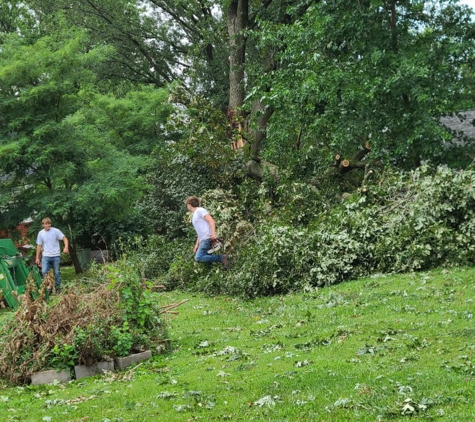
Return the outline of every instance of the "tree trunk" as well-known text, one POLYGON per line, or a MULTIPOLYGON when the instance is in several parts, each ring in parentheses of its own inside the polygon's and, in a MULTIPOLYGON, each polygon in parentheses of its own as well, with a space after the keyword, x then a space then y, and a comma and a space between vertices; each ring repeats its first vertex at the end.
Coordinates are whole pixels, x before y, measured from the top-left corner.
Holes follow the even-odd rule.
POLYGON ((277 179, 279 175, 279 170, 277 166, 264 160, 250 160, 247 164, 247 176, 259 182, 262 182, 265 172, 272 176, 273 179, 277 179))
POLYGON ((69 251, 72 262, 75 269, 75 274, 79 274, 83 272, 81 265, 77 256, 77 251, 76 246, 71 240, 69 246, 69 251))
POLYGON ((253 142, 251 147, 253 159, 258 159, 262 143, 265 138, 267 130, 267 126, 270 119, 274 111, 272 107, 265 108, 265 105, 261 101, 257 101, 253 104, 253 108, 251 113, 251 117, 257 114, 257 126, 256 130, 252 131, 253 138, 253 142))
POLYGON ((244 101, 245 96, 244 77, 245 50, 246 44, 244 33, 248 23, 248 0, 231 0, 227 12, 227 28, 230 41, 229 58, 230 65, 229 74, 229 100, 228 105, 235 115, 239 113, 244 101))

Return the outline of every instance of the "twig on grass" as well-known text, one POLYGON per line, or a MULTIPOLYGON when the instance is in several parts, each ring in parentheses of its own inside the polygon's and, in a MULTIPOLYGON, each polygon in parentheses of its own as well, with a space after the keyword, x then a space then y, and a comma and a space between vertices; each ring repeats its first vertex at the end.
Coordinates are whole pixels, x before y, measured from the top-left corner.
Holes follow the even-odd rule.
POLYGON ((185 299, 181 301, 176 303, 167 305, 160 307, 160 312, 163 313, 171 313, 175 314, 178 312, 169 312, 173 309, 189 301, 189 299, 185 299))

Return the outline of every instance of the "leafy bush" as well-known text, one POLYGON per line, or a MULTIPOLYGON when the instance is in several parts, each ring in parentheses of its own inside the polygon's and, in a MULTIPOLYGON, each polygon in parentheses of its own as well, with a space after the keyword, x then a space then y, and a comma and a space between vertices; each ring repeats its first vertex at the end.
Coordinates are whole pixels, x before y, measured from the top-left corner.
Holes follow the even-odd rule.
POLYGON ((381 204, 377 189, 370 199, 368 206, 377 207, 379 224, 384 228, 384 236, 380 236, 376 248, 376 255, 381 259, 377 268, 383 271, 405 271, 426 269, 441 265, 471 265, 474 261, 474 253, 475 244, 473 240, 475 219, 475 173, 471 171, 457 171, 441 168, 434 172, 429 168, 422 168, 406 177, 394 178, 392 184, 386 188, 385 196, 391 197, 381 204))
MULTIPOLYGON (((71 362, 67 363, 69 367, 77 363, 86 364, 92 364, 96 362, 104 360, 104 358, 109 356, 107 342, 109 335, 109 324, 117 323, 118 320, 107 318, 96 318, 87 325, 83 327, 79 326, 74 329, 71 344, 66 343, 68 346, 73 348, 76 354, 75 359, 71 362)), ((51 362, 51 366, 56 368, 55 362, 51 362)), ((67 342, 67 339, 62 340, 67 342)))
POLYGON ((118 291, 120 295, 120 306, 122 313, 122 318, 127 327, 150 333, 151 335, 159 333, 162 327, 162 323, 160 316, 159 308, 155 298, 152 295, 151 288, 154 286, 143 279, 143 270, 137 261, 124 255, 122 258, 109 268, 105 275, 108 282, 109 288, 118 291))
POLYGON ((69 368, 77 364, 90 365, 102 360, 109 360, 119 356, 123 356, 133 351, 142 351, 164 338, 166 333, 156 298, 152 296, 150 285, 142 278, 140 268, 135 261, 123 258, 114 264, 98 267, 93 270, 93 277, 95 281, 91 287, 77 286, 74 292, 66 292, 47 303, 42 295, 34 301, 26 294, 13 320, 1 326, 0 335, 0 376, 14 383, 22 383, 28 380, 31 374, 39 370, 69 368))
POLYGON ((118 327, 114 326, 110 327, 110 340, 112 344, 112 351, 115 356, 127 356, 130 352, 134 344, 134 337, 129 329, 128 321, 124 321, 122 327, 118 327))
MULTIPOLYGON (((153 232, 165 235, 169 238, 184 236, 183 215, 187 212, 183 201, 190 195, 200 196, 207 190, 221 188, 230 189, 241 181, 245 175, 244 154, 236 154, 230 147, 232 136, 226 116, 201 97, 186 98, 187 108, 177 109, 168 121, 169 129, 181 133, 181 141, 167 143, 158 147, 154 154, 152 163, 147 172, 147 181, 152 187, 140 204, 142 215, 146 217, 153 232)), ((172 95, 185 95, 179 90, 172 95)))
POLYGON ((244 189, 246 204, 255 207, 245 209, 238 199, 219 191, 208 192, 202 197, 207 199, 227 238, 232 239, 232 265, 229 272, 207 271, 182 257, 174 262, 167 277, 173 277, 170 287, 192 286, 210 293, 226 293, 251 297, 282 293, 328 285, 377 272, 391 273, 424 270, 440 266, 475 265, 475 171, 456 171, 445 168, 434 169, 423 167, 411 173, 385 173, 383 177, 331 208, 328 204, 317 205, 314 194, 307 197, 301 194, 308 189, 296 184, 280 185, 273 191, 279 193, 271 200, 264 186, 252 196, 244 189))
POLYGON ((59 369, 67 369, 73 366, 78 357, 77 353, 77 349, 72 345, 66 343, 54 345, 52 352, 52 356, 50 360, 52 366, 59 369))
POLYGON ((168 272, 172 264, 176 258, 190 251, 190 242, 185 238, 168 239, 166 236, 157 235, 153 235, 144 240, 140 239, 137 243, 137 248, 134 254, 134 259, 140 262, 144 275, 148 279, 153 279, 162 276, 168 272))

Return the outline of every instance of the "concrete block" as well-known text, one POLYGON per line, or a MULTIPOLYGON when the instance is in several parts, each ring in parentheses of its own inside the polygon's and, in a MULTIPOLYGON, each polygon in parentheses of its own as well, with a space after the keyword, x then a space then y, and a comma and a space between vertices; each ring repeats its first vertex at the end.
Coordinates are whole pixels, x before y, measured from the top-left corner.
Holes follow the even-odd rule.
POLYGON ((94 376, 98 374, 102 374, 104 370, 105 371, 114 371, 114 361, 103 361, 98 363, 94 365, 75 365, 74 370, 75 368, 75 378, 78 379, 94 376))
POLYGON ((122 370, 123 369, 135 363, 146 360, 152 357, 152 354, 150 350, 148 350, 143 352, 127 356, 128 357, 117 358, 115 359, 115 363, 118 368, 122 370))
POLYGON ((56 381, 63 382, 67 382, 71 380, 71 375, 69 370, 63 370, 59 371, 55 370, 51 370, 47 371, 44 371, 32 374, 31 379, 31 384, 34 385, 48 384, 56 381))

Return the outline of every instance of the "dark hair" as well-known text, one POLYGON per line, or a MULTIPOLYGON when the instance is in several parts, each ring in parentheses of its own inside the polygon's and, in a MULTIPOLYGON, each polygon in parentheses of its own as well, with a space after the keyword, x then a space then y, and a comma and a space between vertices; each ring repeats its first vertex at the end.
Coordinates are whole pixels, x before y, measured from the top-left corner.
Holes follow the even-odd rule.
POLYGON ((186 199, 185 204, 190 204, 193 208, 199 207, 200 203, 199 199, 195 196, 191 196, 186 199))

